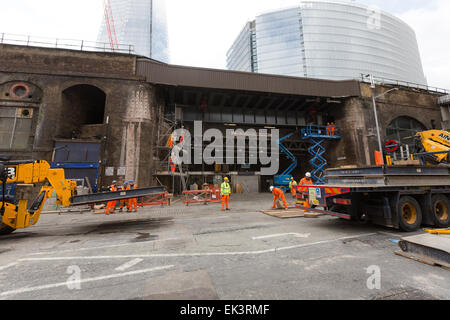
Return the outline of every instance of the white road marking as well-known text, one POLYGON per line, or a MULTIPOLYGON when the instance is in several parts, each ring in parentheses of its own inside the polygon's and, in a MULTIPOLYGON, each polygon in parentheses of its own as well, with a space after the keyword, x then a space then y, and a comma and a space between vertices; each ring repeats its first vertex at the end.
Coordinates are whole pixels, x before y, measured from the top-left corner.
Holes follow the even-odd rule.
POLYGON ((266 239, 272 238, 289 236, 293 236, 297 238, 308 238, 312 235, 310 233, 306 234, 292 233, 285 233, 283 234, 278 234, 268 235, 264 236, 252 237, 253 240, 257 240, 266 239))
MULTIPOLYGON (((111 275, 92 278, 81 279, 78 283, 83 283, 99 281, 123 277, 140 274, 169 269, 174 267, 174 265, 167 265, 169 266, 164 266, 134 271, 129 272, 125 273, 113 274, 111 275)), ((30 287, 19 289, 3 292, 0 293, 1 297, 5 296, 25 293, 30 292, 43 290, 56 288, 60 287, 64 287, 68 285, 68 282, 61 282, 59 283, 51 284, 33 287, 30 287)))
POLYGON ((7 265, 1 266, 0 267, 0 271, 2 271, 13 266, 17 265, 19 263, 15 262, 17 263, 11 263, 7 265))
POLYGON ((115 269, 117 271, 125 271, 125 270, 130 268, 145 260, 141 259, 137 258, 137 259, 132 260, 120 266, 115 269))
POLYGON ((188 253, 170 254, 166 253, 160 254, 150 254, 128 255, 106 256, 90 256, 68 257, 59 257, 37 258, 23 258, 18 261, 49 261, 72 260, 88 260, 111 259, 122 259, 145 258, 177 257, 221 256, 244 255, 257 255, 295 249, 305 247, 329 243, 362 237, 377 235, 377 233, 369 233, 367 234, 363 234, 321 241, 296 245, 293 246, 276 248, 255 251, 233 252, 221 252, 199 253, 188 253))

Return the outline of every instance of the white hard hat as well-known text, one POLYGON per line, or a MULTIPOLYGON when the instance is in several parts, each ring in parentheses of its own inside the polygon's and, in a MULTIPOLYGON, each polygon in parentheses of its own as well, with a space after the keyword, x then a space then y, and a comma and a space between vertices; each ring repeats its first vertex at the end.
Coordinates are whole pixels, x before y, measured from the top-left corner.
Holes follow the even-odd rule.
POLYGON ((271 193, 274 189, 274 187, 272 185, 270 188, 271 193))
POLYGON ((309 172, 307 172, 305 176, 308 178, 311 178, 311 173, 309 172))

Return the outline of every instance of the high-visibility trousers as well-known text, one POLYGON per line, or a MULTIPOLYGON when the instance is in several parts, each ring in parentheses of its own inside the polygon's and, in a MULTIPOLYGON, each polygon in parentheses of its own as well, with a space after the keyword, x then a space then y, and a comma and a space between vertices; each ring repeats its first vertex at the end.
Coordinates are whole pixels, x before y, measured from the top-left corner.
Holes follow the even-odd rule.
POLYGON ((225 206, 226 204, 226 208, 229 209, 229 200, 230 196, 228 195, 222 195, 222 210, 225 210, 225 206))
POLYGON ((336 130, 336 126, 327 126, 327 135, 330 136, 335 136, 336 130))
POLYGON ((312 207, 311 206, 309 202, 309 200, 307 197, 304 202, 304 207, 308 208, 312 207))
POLYGON ((120 209, 123 209, 126 205, 127 207, 127 204, 128 200, 120 200, 120 209))
POLYGON ((281 200, 283 203, 286 209, 288 207, 285 198, 284 194, 279 195, 281 196, 275 196, 274 199, 273 204, 273 208, 276 208, 276 204, 278 200, 281 200))
POLYGON ((105 213, 113 213, 115 209, 116 203, 116 201, 109 201, 107 204, 106 208, 105 213))
POLYGON ((133 211, 133 210, 137 212, 138 210, 138 202, 137 198, 131 198, 133 199, 129 199, 127 205, 127 209, 129 212, 133 211))
POLYGON ((296 188, 295 187, 297 186, 292 186, 291 189, 291 193, 293 197, 296 197, 296 188))

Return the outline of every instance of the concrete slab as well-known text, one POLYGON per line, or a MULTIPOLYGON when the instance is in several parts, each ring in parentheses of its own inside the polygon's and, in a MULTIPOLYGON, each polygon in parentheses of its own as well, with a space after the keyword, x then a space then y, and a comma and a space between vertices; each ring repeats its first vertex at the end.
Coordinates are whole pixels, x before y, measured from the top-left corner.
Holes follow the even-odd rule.
POLYGON ((403 242, 404 241, 423 246, 436 249, 441 251, 446 252, 450 255, 450 235, 433 235, 428 233, 426 234, 419 235, 401 238, 403 242))

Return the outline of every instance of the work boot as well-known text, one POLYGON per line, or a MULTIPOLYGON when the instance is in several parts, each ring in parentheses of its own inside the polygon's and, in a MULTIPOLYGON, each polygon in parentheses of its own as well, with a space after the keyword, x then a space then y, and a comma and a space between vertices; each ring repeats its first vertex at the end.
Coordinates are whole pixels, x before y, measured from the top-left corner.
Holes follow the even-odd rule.
POLYGON ((225 209, 228 211, 230 211, 230 209, 228 208, 225 209))

